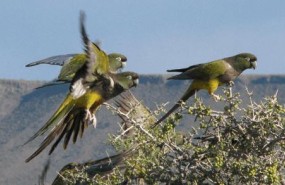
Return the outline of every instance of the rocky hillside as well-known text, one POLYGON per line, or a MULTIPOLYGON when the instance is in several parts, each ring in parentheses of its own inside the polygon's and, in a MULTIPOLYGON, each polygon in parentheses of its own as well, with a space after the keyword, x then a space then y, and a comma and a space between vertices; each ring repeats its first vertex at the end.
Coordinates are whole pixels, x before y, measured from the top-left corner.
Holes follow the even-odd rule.
MULTIPOLYGON (((37 90, 32 90, 44 82, 8 80, 0 80, 0 87, 0 156, 1 169, 0 184, 28 185, 33 184, 37 184, 37 178, 40 173, 47 158, 48 151, 46 150, 28 164, 23 161, 36 149, 43 138, 39 138, 29 144, 22 146, 24 142, 36 132, 47 120, 56 109, 66 94, 68 85, 49 87, 37 90)), ((98 113, 97 119, 98 124, 96 129, 89 127, 84 134, 82 139, 75 144, 70 144, 65 152, 60 146, 55 151, 50 157, 52 165, 47 177, 50 183, 55 176, 57 171, 65 164, 73 161, 78 162, 86 161, 90 159, 94 159, 112 154, 112 148, 108 147, 107 140, 109 133, 115 133, 119 129, 118 124, 119 119, 103 107, 98 113)), ((153 110, 162 103, 169 102, 168 106, 171 106, 184 92, 188 86, 189 81, 167 81, 165 76, 157 75, 149 75, 140 77, 140 85, 133 89, 135 96, 142 101, 153 110)), ((279 101, 285 104, 285 76, 262 76, 244 76, 235 81, 234 92, 240 92, 245 104, 248 99, 246 95, 245 86, 251 91, 256 102, 266 96, 272 95, 278 90, 279 101)), ((205 102, 217 109, 222 106, 220 104, 213 102, 206 92, 200 91, 197 96, 202 97, 205 102)), ((187 124, 187 118, 185 118, 181 127, 188 127, 192 125, 187 124)))

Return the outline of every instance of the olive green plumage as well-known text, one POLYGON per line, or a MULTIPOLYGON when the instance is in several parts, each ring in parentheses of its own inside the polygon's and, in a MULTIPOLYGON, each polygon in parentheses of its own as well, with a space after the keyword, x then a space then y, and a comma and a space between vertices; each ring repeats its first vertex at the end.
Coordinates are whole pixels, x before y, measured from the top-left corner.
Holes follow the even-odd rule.
MULTIPOLYGON (((61 70, 57 80, 60 81, 70 82, 73 77, 74 77, 75 73, 78 69, 82 67, 86 60, 86 55, 84 54, 78 54, 71 58, 70 58, 69 62, 64 64, 61 70)), ((127 59, 124 55, 117 53, 112 53, 108 55, 109 61, 109 68, 110 72, 115 73, 116 73, 118 69, 120 69, 124 67, 127 60, 127 59)))
POLYGON ((25 161, 28 162, 38 155, 42 151, 52 142, 56 139, 51 148, 49 154, 52 153, 62 139, 64 139, 63 144, 64 149, 66 148, 72 136, 74 144, 77 140, 78 136, 82 137, 85 128, 90 122, 96 127, 97 120, 95 114, 99 106, 106 101, 135 86, 138 84, 138 74, 131 72, 113 73, 109 71, 108 57, 100 48, 89 40, 85 31, 84 24, 84 16, 82 13, 80 18, 81 32, 86 54, 86 60, 82 67, 76 72, 70 86, 70 91, 60 106, 42 128, 33 136, 27 141, 30 142, 38 136, 45 134, 48 131, 50 131, 37 150, 25 161))
MULTIPOLYGON (((73 54, 59 55, 51 57, 38 61, 31 63, 26 65, 26 67, 31 67, 36 65, 45 64, 62 66, 60 73, 55 81, 68 82, 70 82, 74 76, 76 71, 80 68, 82 67, 86 60, 86 56, 83 52, 82 54, 73 54)), ((122 54, 118 53, 110 53, 108 55, 110 66, 110 71, 114 73, 115 73, 120 69, 125 67, 127 61, 127 57, 122 54)))
MULTIPOLYGON (((57 65, 62 66, 60 73, 56 79, 37 88, 67 83, 70 83, 74 77, 76 72, 84 65, 87 59, 87 55, 84 53, 81 54, 73 54, 59 55, 51 57, 38 61, 28 64, 25 66, 28 67, 43 64, 57 65)), ((99 59, 99 61, 102 60, 107 60, 108 62, 107 66, 108 72, 113 73, 117 73, 118 70, 123 68, 126 66, 127 58, 127 57, 122 54, 118 53, 111 53, 107 55, 106 55, 104 51, 102 51, 96 43, 92 43, 94 51, 98 56, 105 57, 105 59, 99 59)))
POLYGON ((25 161, 28 162, 31 160, 44 150, 53 140, 57 138, 50 150, 49 154, 51 154, 57 146, 62 139, 64 139, 63 147, 66 149, 70 139, 73 134, 72 140, 74 144, 77 140, 78 136, 82 137, 85 128, 91 123, 96 127, 97 121, 95 114, 100 105, 110 99, 115 97, 126 90, 130 89, 138 84, 138 74, 131 72, 125 72, 116 74, 112 77, 114 81, 114 86, 110 91, 108 80, 103 80, 98 82, 93 86, 85 92, 85 94, 75 99, 72 96, 70 92, 65 99, 56 111, 52 116, 39 131, 32 136, 26 143, 27 143, 33 140, 37 137, 44 134, 49 131, 51 132, 48 135, 40 145, 40 147, 25 161))
POLYGON ((184 94, 179 100, 162 118, 157 121, 155 125, 159 124, 161 122, 165 119, 180 106, 180 103, 185 101, 194 94, 201 89, 204 89, 208 91, 208 93, 214 97, 217 96, 213 93, 217 90, 218 86, 229 83, 231 81, 235 80, 244 70, 252 68, 255 69, 256 67, 256 62, 257 58, 253 54, 247 53, 242 53, 234 56, 225 58, 207 63, 199 64, 191 66, 187 68, 168 70, 168 72, 179 72, 181 73, 175 76, 168 78, 174 80, 193 80, 189 87, 184 94))
MULTIPOLYGON (((78 173, 78 171, 82 170, 87 173, 89 178, 94 178, 96 174, 102 177, 106 177, 113 172, 115 168, 125 169, 125 161, 134 154, 136 150, 128 150, 115 155, 109 156, 102 159, 89 161, 85 163, 70 163, 62 168, 52 184, 55 185, 65 184, 64 178, 69 178, 69 175, 73 175, 78 173)), ((148 127, 155 122, 155 117, 152 115, 150 110, 129 91, 127 91, 118 96, 120 97, 115 100, 115 104, 122 114, 118 114, 122 120, 122 126, 125 131, 130 130, 123 135, 127 137, 131 137, 133 133, 134 129, 129 129, 133 124, 130 120, 137 122, 143 121, 144 126, 148 127)), ((44 174, 41 177, 41 181, 44 182, 44 174)), ((46 171, 42 171, 45 175, 46 171)))

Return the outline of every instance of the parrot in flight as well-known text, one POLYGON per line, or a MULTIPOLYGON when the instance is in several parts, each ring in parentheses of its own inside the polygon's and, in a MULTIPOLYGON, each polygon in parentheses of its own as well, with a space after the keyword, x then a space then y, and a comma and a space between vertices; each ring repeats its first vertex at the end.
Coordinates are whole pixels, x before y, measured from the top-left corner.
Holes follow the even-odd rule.
POLYGON ((37 137, 44 134, 48 131, 50 131, 46 138, 42 142, 39 147, 31 156, 26 159, 27 163, 40 153, 55 139, 56 139, 51 148, 49 154, 51 154, 64 137, 63 146, 65 150, 73 133, 72 139, 75 144, 78 136, 82 137, 84 130, 91 121, 95 127, 96 125, 96 117, 95 115, 96 111, 101 104, 138 84, 139 75, 133 72, 112 73, 110 70, 109 59, 105 52, 101 50, 98 46, 90 41, 86 33, 84 25, 85 15, 82 11, 80 17, 80 29, 85 50, 86 60, 83 65, 75 74, 71 81, 70 87, 70 91, 63 102, 43 127, 30 138, 26 143, 27 143, 33 140, 37 137))
POLYGON ((181 103, 186 101, 198 91, 202 89, 207 90, 210 95, 215 99, 218 97, 214 93, 218 87, 224 84, 227 84, 236 79, 244 70, 252 68, 255 69, 256 65, 257 57, 250 53, 242 53, 234 56, 229 57, 217 60, 211 62, 194 65, 187 68, 167 70, 169 72, 180 72, 180 74, 171 77, 168 79, 175 80, 192 80, 192 82, 186 91, 183 95, 173 107, 160 119, 155 123, 153 127, 154 127, 160 123, 164 120, 179 107, 181 103))
MULTIPOLYGON (((62 66, 60 73, 56 79, 43 85, 39 87, 37 87, 37 89, 49 86, 70 83, 74 76, 76 72, 77 71, 83 66, 86 61, 86 57, 87 57, 85 53, 81 53, 83 54, 70 54, 53 56, 48 58, 27 64, 26 67, 30 67, 42 64, 57 65, 62 66)), ((118 70, 124 68, 126 65, 127 61, 127 57, 122 54, 118 53, 110 53, 109 55, 108 53, 109 67, 109 71, 113 73, 117 73, 118 70)), ((92 43, 98 47, 99 47, 97 43, 92 43)))

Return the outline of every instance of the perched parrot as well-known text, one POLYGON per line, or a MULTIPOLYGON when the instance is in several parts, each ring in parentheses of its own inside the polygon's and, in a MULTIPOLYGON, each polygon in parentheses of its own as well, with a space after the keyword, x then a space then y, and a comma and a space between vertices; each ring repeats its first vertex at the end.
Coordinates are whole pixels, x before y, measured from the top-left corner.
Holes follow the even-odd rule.
MULTIPOLYGON (((70 83, 76 72, 76 71, 82 67, 86 60, 86 55, 84 54, 67 54, 65 55, 59 55, 51 57, 38 61, 31 63, 26 65, 26 67, 29 67, 41 64, 57 65, 62 66, 60 73, 56 79, 43 85, 44 86, 37 87, 40 88, 48 86, 57 85, 66 83, 70 83)), ((110 72, 115 73, 120 69, 126 67, 127 57, 122 54, 118 53, 110 53, 109 55, 108 53, 109 63, 109 68, 110 72)))
POLYGON ((199 64, 191 66, 187 68, 168 70, 166 71, 171 72, 181 72, 181 74, 171 77, 168 79, 179 80, 192 80, 192 82, 184 94, 174 106, 160 119, 154 124, 154 127, 165 119, 180 106, 181 102, 184 102, 198 91, 201 89, 207 90, 209 94, 216 98, 218 97, 214 93, 220 85, 226 84, 236 79, 244 70, 252 68, 255 69, 256 65, 257 58, 253 54, 247 53, 242 53, 234 56, 228 57, 223 59, 217 60, 207 63, 199 64))
POLYGON ((85 16, 81 12, 80 21, 80 27, 86 55, 86 61, 82 67, 76 72, 70 86, 70 91, 63 102, 52 116, 42 128, 33 136, 29 139, 26 143, 45 133, 50 130, 49 135, 44 140, 36 151, 25 161, 28 162, 38 155, 43 150, 57 137, 57 138, 50 150, 49 154, 51 154, 64 136, 63 146, 65 150, 73 133, 73 142, 76 142, 78 135, 82 137, 84 129, 90 121, 96 126, 96 120, 95 113, 99 106, 106 101, 135 86, 138 84, 138 74, 131 72, 113 73, 109 71, 109 63, 107 55, 96 45, 89 40, 84 27, 84 20, 85 16))

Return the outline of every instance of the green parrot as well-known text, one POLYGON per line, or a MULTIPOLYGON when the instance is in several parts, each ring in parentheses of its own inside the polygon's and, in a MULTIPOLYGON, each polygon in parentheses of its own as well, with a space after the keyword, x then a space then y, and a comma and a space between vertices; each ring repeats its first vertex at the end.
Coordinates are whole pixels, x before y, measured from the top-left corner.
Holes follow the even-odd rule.
POLYGON ((88 39, 84 26, 84 14, 81 12, 80 21, 80 27, 86 55, 86 61, 82 67, 76 72, 70 86, 70 91, 65 99, 53 115, 39 131, 26 142, 27 143, 39 136, 44 134, 48 131, 50 131, 49 135, 44 140, 40 145, 40 147, 29 157, 25 160, 28 162, 38 155, 42 151, 57 137, 57 138, 50 150, 49 154, 51 154, 64 136, 63 146, 65 150, 73 133, 73 143, 77 142, 76 141, 79 134, 81 138, 85 128, 91 121, 95 127, 96 125, 96 118, 95 113, 99 106, 103 103, 138 84, 138 75, 133 72, 111 73, 109 70, 108 56, 102 50, 88 39))
MULTIPOLYGON (((82 67, 86 60, 86 55, 84 54, 67 54, 65 55, 59 55, 51 57, 38 61, 31 63, 26 65, 26 67, 29 67, 41 64, 45 64, 56 65, 62 66, 60 73, 57 78, 51 82, 47 83, 42 86, 38 87, 39 88, 40 88, 53 85, 57 85, 71 82, 72 78, 74 77, 75 73, 78 69, 82 67)), ((126 67, 127 57, 122 54, 118 53, 110 53, 108 55, 110 67, 110 71, 114 73, 115 73, 120 69, 126 67)))
MULTIPOLYGON (((57 185, 64 184, 66 179, 70 178, 70 175, 74 175, 83 170, 87 174, 89 178, 94 178, 96 174, 102 177, 102 178, 106 177, 112 173, 115 168, 122 170, 125 168, 125 161, 134 154, 136 150, 132 149, 130 150, 121 152, 121 153, 97 160, 92 160, 85 163, 70 163, 64 166, 59 172, 59 174, 55 179, 52 184, 57 185)), ((122 120, 122 126, 124 130, 128 129, 134 124, 129 122, 131 120, 139 122, 143 122, 147 128, 148 127, 155 122, 155 117, 151 113, 148 107, 147 107, 140 101, 129 91, 129 90, 125 92, 120 94, 118 98, 115 99, 115 106, 119 109, 122 114, 117 114, 122 120)), ((46 171, 48 163, 47 163, 41 176, 40 180, 44 185, 45 176, 47 171, 46 171)), ((127 137, 131 137, 133 133, 131 128, 125 135, 127 137)))
POLYGON ((256 63, 257 59, 255 55, 248 53, 242 53, 234 56, 229 57, 207 63, 199 64, 191 66, 187 68, 168 70, 166 71, 171 72, 179 72, 181 73, 168 79, 175 80, 192 80, 192 82, 184 94, 174 106, 160 119, 154 124, 154 127, 165 119, 180 106, 181 103, 184 102, 198 91, 201 89, 207 90, 209 94, 216 98, 218 97, 213 93, 217 90, 218 86, 229 83, 237 78, 244 70, 252 68, 255 69, 256 67, 256 63))
MULTIPOLYGON (((58 79, 60 81, 65 81, 69 82, 74 76, 75 72, 83 65, 86 59, 86 55, 84 54, 79 54, 70 59, 71 60, 67 63, 65 63, 61 69, 58 79)), ((110 72, 115 73, 119 70, 118 69, 124 68, 126 65, 127 58, 123 55, 118 53, 110 53, 112 54, 108 54, 109 62, 109 68, 110 72)))
MULTIPOLYGON (((58 85, 68 83, 70 83, 74 76, 76 72, 77 71, 82 67, 86 60, 86 55, 87 54, 84 53, 80 54, 73 54, 59 55, 51 57, 31 63, 26 65, 26 67, 31 67, 37 65, 43 64, 56 65, 62 66, 60 73, 56 79, 43 85, 39 87, 37 87, 37 89, 42 88, 47 86, 58 85)), ((109 65, 109 71, 112 73, 117 73, 118 70, 123 68, 126 66, 127 58, 127 57, 122 54, 118 53, 111 53, 106 57, 108 57, 109 65)), ((93 43, 93 44, 99 48, 99 46, 97 43, 93 43)))
POLYGON ((54 150, 63 137, 65 136, 64 143, 64 149, 66 149, 69 141, 73 132, 73 143, 75 143, 79 134, 81 138, 85 128, 91 121, 95 128, 97 123, 95 113, 100 105, 112 98, 118 95, 124 91, 129 89, 132 87, 137 86, 138 82, 138 74, 131 72, 122 72, 124 73, 114 74, 113 77, 114 82, 114 86, 111 92, 108 87, 110 84, 104 81, 96 82, 96 85, 87 90, 84 95, 83 95, 78 98, 74 99, 70 92, 58 109, 40 130, 25 143, 27 143, 33 140, 37 137, 44 134, 49 130, 51 130, 49 134, 41 144, 39 148, 25 161, 28 162, 39 154, 43 150, 58 136, 58 138, 50 150, 49 154, 51 154, 54 150))
MULTIPOLYGON (((114 169, 119 169, 123 174, 126 170, 126 161, 130 159, 130 158, 134 159, 137 154, 137 151, 133 145, 133 148, 114 155, 109 156, 105 158, 97 160, 91 160, 85 163, 70 163, 64 166, 59 172, 52 185, 58 185, 65 184, 67 179, 71 176, 75 176, 83 171, 87 174, 90 179, 97 178, 94 176, 100 176, 100 178, 106 178, 114 172, 114 169)), ((115 99, 115 105, 120 112, 118 115, 122 120, 122 124, 121 125, 123 129, 124 135, 123 137, 127 137, 130 138, 135 133, 134 129, 129 129, 133 125, 132 121, 142 124, 146 128, 150 128, 151 125, 155 123, 156 119, 149 109, 140 101, 129 91, 129 90, 119 95, 119 97, 115 99)), ((45 174, 46 176, 47 171, 46 171, 48 163, 47 163, 39 180, 44 184, 45 174)), ((178 139, 177 137, 176 143, 178 147, 181 142, 183 135, 182 133, 178 139)), ((127 184, 127 180, 125 181, 118 184, 127 184)), ((140 180, 135 177, 131 181, 135 179, 140 180)), ((168 151, 164 149, 166 153, 168 151)))

